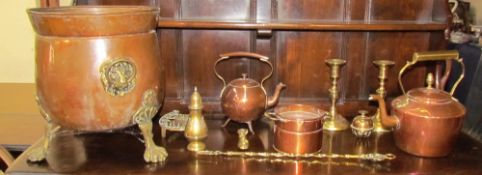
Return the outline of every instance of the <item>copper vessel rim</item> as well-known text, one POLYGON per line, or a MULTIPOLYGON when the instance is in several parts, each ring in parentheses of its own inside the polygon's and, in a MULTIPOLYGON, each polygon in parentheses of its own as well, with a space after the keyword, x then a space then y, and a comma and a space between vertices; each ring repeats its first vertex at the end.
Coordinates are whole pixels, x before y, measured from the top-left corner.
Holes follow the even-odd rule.
POLYGON ((132 33, 113 35, 108 35, 90 36, 70 36, 66 37, 64 36, 48 35, 44 35, 36 34, 37 39, 38 38, 53 39, 58 39, 67 40, 71 39, 80 40, 86 40, 99 39, 103 39, 110 38, 108 39, 117 38, 121 38, 133 36, 142 35, 149 35, 156 34, 156 32, 154 29, 147 32, 132 33))
MULTIPOLYGON (((109 15, 116 15, 123 14, 130 15, 138 13, 157 13, 160 11, 159 8, 148 6, 140 6, 118 5, 113 6, 69 6, 63 7, 41 8, 31 8, 26 10, 32 14, 36 14, 49 16, 64 15, 68 14, 70 16, 86 16, 109 15)), ((63 18, 66 16, 59 16, 63 18)))
POLYGON ((234 85, 233 83, 234 81, 243 80, 243 78, 239 78, 234 80, 230 82, 229 82, 227 86, 230 86, 238 88, 256 88, 261 86, 258 81, 257 83, 255 80, 246 78, 246 80, 253 80, 253 83, 255 83, 255 85, 248 85, 250 86, 244 85, 234 85))
MULTIPOLYGON (((406 95, 409 100, 411 100, 422 103, 433 104, 444 104, 451 103, 454 98, 448 93, 448 92, 437 89, 431 89, 422 87, 420 88, 413 89, 408 91, 406 95), (415 93, 419 91, 428 91, 426 90, 435 91, 434 93, 437 93, 445 95, 447 97, 436 99, 438 98, 430 98, 430 102, 429 102, 426 100, 421 100, 421 98, 429 99, 427 97, 414 95, 412 94, 415 93)), ((420 92, 423 93, 425 92, 420 92)))
POLYGON ((293 110, 295 111, 286 111, 278 113, 277 113, 279 121, 284 122, 311 122, 320 120, 321 121, 323 119, 322 114, 312 113, 314 112, 308 112, 317 115, 319 117, 313 118, 303 119, 299 118, 293 119, 289 119, 286 117, 282 117, 282 114, 288 112, 306 112, 308 111, 297 110, 293 110))

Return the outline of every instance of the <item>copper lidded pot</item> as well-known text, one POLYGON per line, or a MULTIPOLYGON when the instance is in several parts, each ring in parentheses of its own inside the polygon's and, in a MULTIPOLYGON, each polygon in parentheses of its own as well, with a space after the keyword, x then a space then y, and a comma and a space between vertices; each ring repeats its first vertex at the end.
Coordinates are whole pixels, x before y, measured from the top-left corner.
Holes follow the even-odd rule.
POLYGON ((314 153, 321 150, 322 142, 322 121, 326 115, 327 112, 311 105, 299 104, 294 104, 286 106, 276 107, 274 112, 266 112, 265 116, 275 122, 274 129, 274 149, 280 152, 299 154, 314 153))
POLYGON ((255 120, 262 116, 266 109, 270 108, 277 104, 281 90, 287 85, 280 83, 277 85, 273 96, 269 97, 263 85, 264 81, 268 79, 273 74, 273 67, 268 57, 254 53, 246 52, 232 52, 230 53, 221 54, 219 59, 214 63, 214 73, 223 83, 223 88, 221 91, 221 105, 223 113, 229 117, 229 118, 225 124, 231 120, 243 123, 247 123, 251 132, 254 133, 251 125, 251 121, 255 120), (242 74, 242 77, 226 83, 225 79, 218 73, 217 68, 218 63, 232 58, 247 58, 256 59, 269 66, 270 72, 259 82, 247 77, 247 74, 242 74))
POLYGON ((133 116, 145 114, 154 115, 161 105, 163 97, 163 76, 156 31, 159 9, 146 6, 76 6, 74 7, 40 8, 29 9, 28 13, 33 27, 36 33, 36 81, 39 104, 52 119, 52 122, 60 125, 65 128, 88 131, 101 131, 126 127, 134 124, 133 116))
POLYGON ((414 53, 412 60, 407 63, 401 70, 399 74, 399 82, 404 94, 394 99, 391 104, 392 108, 392 116, 388 116, 384 99, 380 96, 376 95, 370 95, 370 100, 378 100, 381 111, 381 121, 384 126, 388 128, 393 128, 393 133, 396 145, 405 152, 415 155, 425 157, 440 157, 448 155, 451 151, 462 126, 463 121, 466 111, 462 104, 452 97, 453 92, 463 77, 464 71, 464 66, 457 51, 434 51, 428 52, 414 53), (434 81, 433 76, 429 74, 427 80, 428 87, 413 89, 405 93, 401 79, 404 70, 420 61, 427 61, 448 60, 451 58, 462 65, 462 74, 456 82, 449 93, 432 87, 434 81))

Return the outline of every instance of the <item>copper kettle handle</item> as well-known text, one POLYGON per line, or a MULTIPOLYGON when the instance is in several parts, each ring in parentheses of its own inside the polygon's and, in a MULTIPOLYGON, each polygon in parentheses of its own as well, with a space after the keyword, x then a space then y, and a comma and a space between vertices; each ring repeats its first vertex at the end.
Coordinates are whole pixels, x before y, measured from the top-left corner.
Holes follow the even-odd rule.
POLYGON ((264 63, 268 64, 271 70, 270 73, 263 78, 260 84, 264 91, 264 87, 263 84, 265 80, 269 78, 272 74, 274 69, 273 70, 273 66, 268 60, 270 59, 267 57, 259 54, 248 52, 231 52, 229 53, 225 53, 220 55, 220 57, 215 63, 213 68, 214 70, 215 75, 223 82, 223 90, 226 85, 226 81, 225 80, 217 71, 216 67, 219 62, 232 58, 255 58, 264 63))
POLYGON ((448 60, 452 59, 459 63, 460 64, 462 68, 461 73, 459 77, 455 83, 450 91, 451 96, 452 95, 464 76, 465 70, 465 66, 462 60, 462 58, 459 58, 459 53, 455 50, 449 50, 447 51, 435 51, 419 52, 415 52, 412 57, 412 60, 408 61, 407 62, 401 69, 398 76, 398 81, 403 93, 406 94, 404 87, 402 83, 401 78, 405 70, 409 67, 421 61, 435 61, 448 60))

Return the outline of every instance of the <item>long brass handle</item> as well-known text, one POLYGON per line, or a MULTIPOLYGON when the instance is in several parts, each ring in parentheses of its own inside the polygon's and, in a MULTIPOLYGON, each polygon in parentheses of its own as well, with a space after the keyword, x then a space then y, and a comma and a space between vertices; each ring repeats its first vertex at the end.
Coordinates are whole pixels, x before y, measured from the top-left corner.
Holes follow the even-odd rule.
POLYGON ((450 93, 452 96, 456 88, 459 84, 463 78, 465 73, 465 66, 462 61, 462 58, 459 58, 459 53, 455 50, 448 50, 446 51, 435 51, 419 52, 415 52, 412 57, 412 60, 408 61, 407 62, 401 69, 399 73, 398 80, 403 93, 406 94, 401 78, 405 70, 409 68, 411 66, 419 62, 424 61, 436 61, 449 60, 451 59, 457 62, 461 65, 462 69, 461 74, 455 83, 450 91, 450 93))
POLYGON ((412 57, 412 61, 418 62, 419 61, 439 61, 452 59, 457 60, 459 59, 459 55, 458 51, 454 50, 448 50, 446 51, 437 51, 419 52, 415 52, 412 57))
POLYGON ((220 55, 220 57, 215 63, 213 69, 216 76, 217 77, 223 82, 223 88, 221 92, 221 94, 222 94, 226 86, 226 82, 224 78, 217 72, 217 69, 216 69, 219 62, 232 58, 249 58, 253 59, 253 58, 257 59, 262 62, 268 64, 268 65, 270 68, 270 73, 263 78, 260 84, 264 92, 266 92, 263 85, 264 81, 268 79, 272 74, 274 69, 272 64, 268 61, 270 59, 267 57, 259 54, 248 52, 231 52, 229 53, 225 53, 220 55))

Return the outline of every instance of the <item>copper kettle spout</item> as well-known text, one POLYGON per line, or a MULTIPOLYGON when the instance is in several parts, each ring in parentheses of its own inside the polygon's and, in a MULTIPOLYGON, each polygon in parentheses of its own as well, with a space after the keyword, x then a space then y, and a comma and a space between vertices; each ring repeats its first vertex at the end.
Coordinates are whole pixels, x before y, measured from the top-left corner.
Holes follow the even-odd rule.
POLYGON ((269 97, 269 99, 267 103, 267 108, 270 108, 277 104, 277 103, 279 99, 280 93, 283 88, 287 86, 283 83, 279 83, 276 87, 273 96, 269 97))
POLYGON ((378 101, 380 113, 381 119, 381 123, 384 127, 388 128, 392 128, 398 125, 399 121, 397 117, 395 116, 389 116, 387 113, 386 104, 384 99, 379 95, 370 94, 369 100, 374 101, 378 101))

